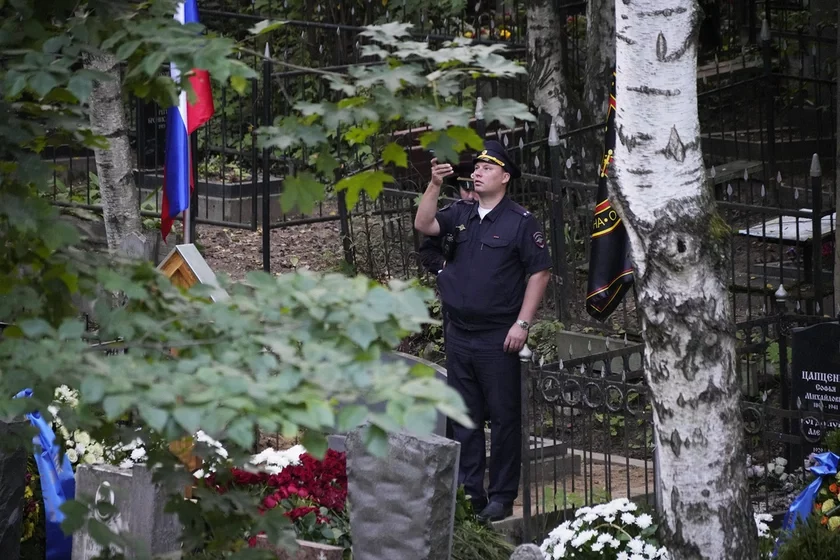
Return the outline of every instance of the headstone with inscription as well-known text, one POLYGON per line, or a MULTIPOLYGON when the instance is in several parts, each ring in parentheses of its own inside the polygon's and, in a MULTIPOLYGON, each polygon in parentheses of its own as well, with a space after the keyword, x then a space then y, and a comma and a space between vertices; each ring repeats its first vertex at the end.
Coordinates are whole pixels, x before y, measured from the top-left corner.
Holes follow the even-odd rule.
MULTIPOLYGON (((831 322, 793 330, 792 337, 791 394, 790 401, 793 407, 800 406, 805 419, 801 428, 802 433, 812 439, 822 438, 826 432, 840 428, 840 324, 831 322), (814 418, 821 418, 825 424, 824 428, 814 418)), ((818 443, 813 445, 804 445, 802 450, 805 454, 825 451, 818 443)), ((798 422, 794 422, 794 433, 799 433, 798 422)))
POLYGON ((164 162, 167 109, 162 108, 153 101, 138 100, 136 113, 138 126, 138 134, 137 141, 139 145, 137 151, 141 169, 149 170, 162 168, 164 162))
MULTIPOLYGON (((94 519, 106 525, 113 531, 149 547, 148 553, 160 555, 180 550, 182 529, 176 515, 163 512, 169 496, 152 481, 152 473, 143 465, 136 465, 129 470, 107 465, 81 465, 76 472, 76 495, 113 506, 114 508, 95 508, 94 519)), ((82 530, 73 536, 72 560, 91 560, 102 553, 102 549, 86 531, 82 530)))

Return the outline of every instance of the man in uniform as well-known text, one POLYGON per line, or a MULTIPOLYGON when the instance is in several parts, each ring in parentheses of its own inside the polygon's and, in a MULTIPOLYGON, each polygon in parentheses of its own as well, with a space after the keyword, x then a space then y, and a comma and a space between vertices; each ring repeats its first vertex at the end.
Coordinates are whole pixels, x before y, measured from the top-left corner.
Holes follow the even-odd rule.
POLYGON ((551 262, 545 239, 535 218, 505 194, 509 181, 520 176, 520 171, 498 141, 487 141, 483 151, 474 158, 473 180, 478 203, 470 204, 459 201, 437 212, 437 201, 444 178, 453 173, 453 166, 432 161, 432 178, 419 204, 414 227, 427 236, 454 235, 455 247, 453 256, 438 276, 438 288, 448 314, 446 360, 448 381, 464 398, 474 427, 469 429, 458 424, 453 425, 454 438, 461 443, 459 479, 482 519, 494 521, 510 516, 518 490, 521 466, 521 397, 519 353, 527 340, 528 330, 549 282, 551 262), (490 480, 488 492, 484 489, 485 449, 484 422, 489 417, 491 424, 490 480))

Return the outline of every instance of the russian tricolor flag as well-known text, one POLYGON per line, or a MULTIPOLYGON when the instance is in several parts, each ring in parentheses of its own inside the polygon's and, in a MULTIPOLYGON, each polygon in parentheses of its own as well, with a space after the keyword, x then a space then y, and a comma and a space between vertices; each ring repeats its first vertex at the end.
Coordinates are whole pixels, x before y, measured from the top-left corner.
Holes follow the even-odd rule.
MULTIPOLYGON (((206 70, 193 70, 189 80, 196 97, 194 103, 188 103, 187 92, 181 91, 179 105, 169 108, 167 116, 167 131, 165 149, 161 227, 162 238, 166 240, 175 218, 182 212, 188 209, 194 181, 192 175, 189 135, 210 119, 214 112, 214 108, 209 75, 206 70)), ((198 22, 197 0, 187 0, 178 5, 175 15, 175 20, 182 24, 198 22)), ((173 81, 179 82, 181 73, 175 64, 170 64, 170 71, 173 81)))

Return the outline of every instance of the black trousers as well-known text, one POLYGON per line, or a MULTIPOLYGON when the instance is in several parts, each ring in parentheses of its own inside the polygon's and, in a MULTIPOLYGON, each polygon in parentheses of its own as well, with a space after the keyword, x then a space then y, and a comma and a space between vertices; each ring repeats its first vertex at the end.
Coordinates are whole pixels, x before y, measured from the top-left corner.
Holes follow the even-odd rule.
POLYGON ((518 354, 504 352, 503 345, 508 329, 478 332, 468 332, 454 326, 449 322, 446 335, 446 360, 448 384, 459 392, 464 400, 475 427, 470 429, 451 421, 453 438, 461 444, 459 483, 464 485, 466 494, 475 499, 482 499, 489 495, 489 500, 511 505, 518 494, 521 465, 521 405, 520 364, 518 354), (485 491, 484 482, 486 445, 484 425, 488 418, 491 423, 491 443, 489 467, 489 489, 485 491))

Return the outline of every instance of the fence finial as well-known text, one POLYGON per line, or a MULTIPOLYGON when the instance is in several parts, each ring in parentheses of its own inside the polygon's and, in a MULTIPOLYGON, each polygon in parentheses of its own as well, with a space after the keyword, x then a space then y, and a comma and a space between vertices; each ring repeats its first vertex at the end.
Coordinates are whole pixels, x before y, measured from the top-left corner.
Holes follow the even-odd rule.
POLYGON ((264 53, 265 58, 270 59, 271 57, 270 46, 269 42, 266 42, 265 46, 264 53))
POLYGON ((817 153, 813 153, 810 170, 810 177, 821 177, 822 173, 819 158, 817 153))
POLYGON ((762 20, 762 24, 760 33, 760 37, 761 41, 766 42, 770 42, 771 37, 768 20, 766 18, 762 20))
POLYGON ((560 144, 559 135, 557 129, 557 124, 556 119, 552 119, 550 126, 548 138, 548 145, 552 147, 558 146, 560 144))
POLYGON ((519 353, 520 361, 527 362, 531 360, 533 353, 526 344, 522 349, 519 353))
POLYGON ((784 287, 784 285, 780 284, 777 290, 774 295, 776 300, 781 303, 786 301, 788 294, 784 287))
POLYGON ((475 113, 475 118, 478 120, 484 120, 484 106, 482 97, 478 96, 476 100, 475 113))

